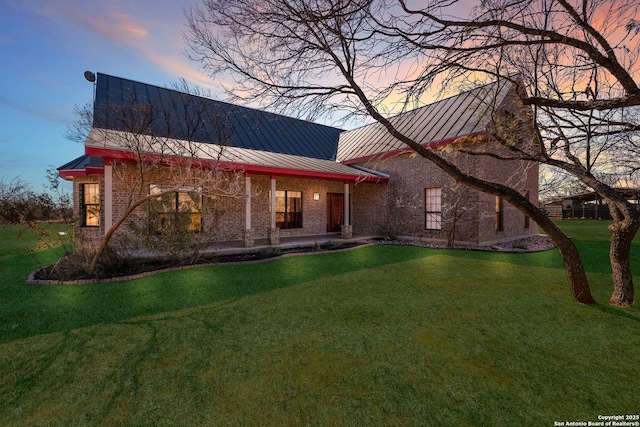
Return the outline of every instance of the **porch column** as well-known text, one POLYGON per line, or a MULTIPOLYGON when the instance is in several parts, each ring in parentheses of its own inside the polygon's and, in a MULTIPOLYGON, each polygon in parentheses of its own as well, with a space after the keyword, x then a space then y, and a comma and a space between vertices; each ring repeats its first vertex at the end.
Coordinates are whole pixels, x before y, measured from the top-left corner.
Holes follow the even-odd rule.
POLYGON ((279 246, 279 230, 276 226, 276 177, 271 175, 270 182, 271 188, 270 195, 271 193, 270 206, 270 227, 268 231, 268 235, 269 245, 274 246, 279 246))
POLYGON ((244 247, 253 247, 255 242, 253 234, 251 218, 252 211, 251 202, 251 176, 248 172, 245 176, 245 224, 244 243, 244 247))
POLYGON ((111 161, 105 161, 104 166, 104 229, 105 235, 113 224, 113 167, 111 161))
POLYGON ((341 227, 341 238, 348 239, 352 238, 352 225, 350 224, 349 209, 350 205, 349 190, 349 183, 345 181, 344 186, 344 194, 343 201, 344 199, 343 215, 344 219, 343 223, 341 227))

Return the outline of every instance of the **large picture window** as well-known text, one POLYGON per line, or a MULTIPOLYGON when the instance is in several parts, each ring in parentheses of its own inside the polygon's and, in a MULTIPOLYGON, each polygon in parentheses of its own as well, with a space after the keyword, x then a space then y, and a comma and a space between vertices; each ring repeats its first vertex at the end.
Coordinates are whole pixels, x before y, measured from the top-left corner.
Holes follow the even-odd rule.
POLYGON ((441 230, 442 226, 442 205, 441 188, 425 188, 425 228, 428 230, 441 230))
POLYGON ((80 213, 82 224, 82 226, 89 227, 98 227, 100 224, 100 183, 87 183, 85 184, 80 184, 79 191, 80 189, 80 213))
POLYGON ((169 228, 195 232, 200 231, 202 226, 202 193, 201 189, 195 189, 172 191, 167 192, 166 189, 158 185, 150 185, 150 195, 156 194, 159 196, 150 200, 150 221, 151 229, 160 232, 169 228))
POLYGON ((302 214, 302 192, 298 191, 276 191, 276 227, 282 229, 301 228, 303 227, 302 214))

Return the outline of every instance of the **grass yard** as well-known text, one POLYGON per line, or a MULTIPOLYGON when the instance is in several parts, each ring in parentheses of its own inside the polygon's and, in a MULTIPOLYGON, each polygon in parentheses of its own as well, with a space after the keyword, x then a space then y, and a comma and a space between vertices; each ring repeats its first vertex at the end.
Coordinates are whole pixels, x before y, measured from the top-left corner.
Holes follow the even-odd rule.
MULTIPOLYGON (((606 306, 611 290, 606 222, 576 221, 559 223, 574 239, 584 257, 594 294, 603 304, 588 308, 573 302, 560 258, 556 250, 521 255, 468 251, 435 250, 405 246, 371 246, 347 252, 292 257, 256 265, 220 266, 178 271, 122 283, 70 286, 25 286, 24 279, 38 264, 23 250, 11 228, 0 229, 0 426, 46 425, 280 425, 553 426, 555 421, 598 421, 598 415, 631 415, 640 413, 640 308, 616 309, 606 306)), ((52 263, 58 253, 44 249, 37 254, 52 263)), ((634 255, 634 271, 640 272, 637 242, 634 255)))

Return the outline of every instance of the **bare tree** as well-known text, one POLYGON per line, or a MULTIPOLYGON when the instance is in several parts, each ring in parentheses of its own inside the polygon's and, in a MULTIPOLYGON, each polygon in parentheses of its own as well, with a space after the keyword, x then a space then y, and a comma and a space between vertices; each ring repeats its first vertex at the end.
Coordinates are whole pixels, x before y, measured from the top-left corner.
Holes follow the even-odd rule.
POLYGON ((389 118, 395 104, 407 109, 419 104, 421 98, 416 96, 416 71, 428 64, 427 58, 423 61, 417 54, 413 69, 407 70, 403 58, 417 51, 410 37, 397 30, 400 23, 416 28, 416 22, 396 22, 403 17, 394 17, 394 13, 402 13, 402 5, 373 0, 357 1, 339 0, 333 1, 271 0, 264 1, 244 0, 203 0, 200 6, 192 8, 186 15, 189 29, 186 38, 189 44, 191 58, 212 74, 228 72, 236 78, 237 83, 229 92, 235 99, 250 100, 291 113, 304 114, 308 119, 339 108, 353 116, 368 116, 382 124, 390 134, 439 167, 457 181, 473 189, 501 197, 531 218, 554 240, 563 258, 574 298, 584 304, 594 303, 583 266, 575 246, 537 206, 511 187, 470 175, 456 166, 449 156, 424 146, 396 129, 389 118), (392 106, 384 101, 397 100, 392 106))
POLYGON ((414 9, 404 0, 398 0, 401 12, 383 15, 376 19, 389 41, 381 50, 383 55, 402 55, 413 63, 425 65, 414 79, 404 79, 396 84, 417 99, 440 78, 444 84, 482 79, 498 79, 515 81, 522 85, 522 104, 533 108, 539 144, 531 144, 528 151, 513 152, 515 156, 531 159, 564 171, 599 194, 609 205, 614 221, 610 228, 611 242, 610 258, 613 272, 614 290, 609 303, 618 306, 628 306, 634 303, 634 291, 629 259, 631 241, 640 227, 640 213, 611 184, 610 176, 624 169, 635 171, 638 167, 636 140, 640 124, 637 118, 637 109, 640 104, 640 88, 637 81, 639 18, 638 1, 620 2, 614 0, 558 1, 489 0, 479 3, 469 18, 457 18, 447 15, 459 2, 437 1, 424 8, 414 9))
POLYGON ((44 265, 38 254, 40 249, 45 248, 52 250, 62 250, 61 255, 68 255, 71 250, 70 243, 65 231, 52 232, 51 228, 45 225, 45 222, 65 222, 68 216, 70 198, 62 192, 53 196, 46 192, 37 193, 31 189, 29 185, 19 178, 15 178, 9 181, 0 176, 0 224, 9 224, 13 226, 27 251, 43 269, 44 265), (32 238, 38 243, 33 245, 32 238))
POLYGON ((3 223, 16 224, 24 222, 27 211, 26 207, 31 191, 27 183, 18 178, 8 181, 3 176, 0 180, 0 219, 3 223))
POLYGON ((67 133, 69 139, 80 141, 89 146, 107 147, 112 150, 117 159, 113 164, 113 178, 119 189, 126 189, 124 203, 120 206, 112 225, 105 231, 88 266, 88 273, 95 276, 97 266, 114 236, 119 234, 125 246, 131 244, 133 237, 137 236, 136 244, 143 244, 145 248, 175 254, 187 246, 195 251, 207 242, 206 233, 202 233, 200 222, 203 200, 219 197, 245 197, 241 171, 232 170, 221 160, 232 132, 228 118, 223 114, 213 114, 199 97, 203 93, 198 89, 191 89, 184 80, 173 87, 184 92, 175 92, 163 105, 144 99, 138 99, 134 92, 123 95, 122 103, 98 105, 91 111, 90 106, 78 109, 76 120, 67 133), (214 143, 201 143, 202 132, 215 132, 217 139, 214 143), (167 200, 173 200, 173 213, 162 208, 167 200), (119 232, 128 223, 129 233, 119 232))
MULTIPOLYGON (((39 193, 33 190, 29 184, 17 177, 9 181, 0 176, 0 223, 12 224, 16 225, 34 223, 40 221, 68 222, 71 203, 70 197, 57 186, 59 182, 50 181, 49 190, 39 193)), ((54 174, 57 178, 56 169, 49 169, 47 173, 48 179, 54 179, 54 174)))

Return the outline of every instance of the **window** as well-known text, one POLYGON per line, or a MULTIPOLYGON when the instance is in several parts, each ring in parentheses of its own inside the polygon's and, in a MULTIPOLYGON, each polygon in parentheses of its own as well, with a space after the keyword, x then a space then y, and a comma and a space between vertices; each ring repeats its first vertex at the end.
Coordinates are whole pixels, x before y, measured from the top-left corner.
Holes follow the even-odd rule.
POLYGON ((158 197, 151 199, 150 204, 150 223, 151 229, 157 232, 161 232, 169 227, 196 232, 200 231, 202 226, 202 193, 201 189, 183 190, 164 192, 167 191, 158 185, 150 185, 150 194, 158 194, 158 197))
POLYGON ((276 191, 276 227, 282 229, 301 228, 303 227, 302 216, 302 192, 298 191, 276 191))
POLYGON ((88 183, 86 184, 81 184, 79 188, 80 194, 80 211, 82 226, 89 227, 98 227, 100 224, 100 183, 88 183))
POLYGON ((441 188, 427 188, 425 191, 425 208, 426 212, 425 221, 425 228, 428 230, 441 230, 442 226, 442 207, 441 188))
POLYGON ((495 231, 504 231, 504 207, 503 198, 496 196, 495 200, 496 204, 495 209, 495 231))

